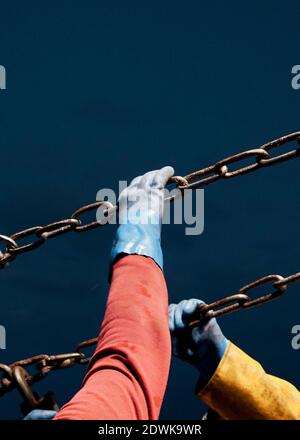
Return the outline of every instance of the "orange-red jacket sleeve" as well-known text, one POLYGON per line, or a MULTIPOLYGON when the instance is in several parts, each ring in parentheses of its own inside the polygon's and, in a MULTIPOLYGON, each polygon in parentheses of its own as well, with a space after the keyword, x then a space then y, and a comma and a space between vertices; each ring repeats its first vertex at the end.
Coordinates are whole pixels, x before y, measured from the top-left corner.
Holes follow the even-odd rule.
POLYGON ((168 323, 168 298, 166 285, 162 271, 151 258, 135 255, 129 255, 122 258, 114 264, 111 285, 107 302, 105 316, 100 331, 97 347, 90 363, 89 369, 84 379, 82 387, 77 393, 58 413, 55 419, 103 419, 158 419, 166 386, 170 364, 171 350, 168 323))

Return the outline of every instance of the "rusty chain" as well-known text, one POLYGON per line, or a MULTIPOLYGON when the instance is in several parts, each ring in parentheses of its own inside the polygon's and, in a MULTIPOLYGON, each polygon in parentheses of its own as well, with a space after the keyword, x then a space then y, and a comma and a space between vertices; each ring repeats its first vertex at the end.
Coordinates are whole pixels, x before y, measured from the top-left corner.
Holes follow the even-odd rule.
POLYGON ((37 393, 31 390, 32 385, 44 379, 49 373, 53 371, 72 367, 76 365, 85 365, 90 361, 90 357, 85 354, 82 350, 97 344, 97 338, 93 338, 84 341, 79 344, 73 352, 53 355, 41 354, 32 356, 32 357, 17 361, 9 365, 0 363, 0 370, 2 373, 2 377, 0 381, 0 397, 16 388, 25 400, 21 406, 25 415, 32 409, 52 409, 57 410, 58 408, 52 393, 46 393, 45 396, 41 396, 37 393), (27 369, 34 366, 37 371, 31 374, 27 369))
MULTIPOLYGON (((51 409, 58 410, 53 394, 48 392, 43 397, 32 391, 31 386, 44 379, 52 371, 64 369, 72 367, 76 365, 85 365, 89 363, 90 359, 82 350, 85 348, 93 346, 97 343, 97 338, 93 338, 80 343, 73 352, 53 355, 41 354, 17 361, 9 365, 4 364, 0 364, 0 370, 2 374, 0 381, 0 397, 17 388, 24 400, 21 406, 25 414, 34 409, 51 409), (34 367, 37 372, 31 373, 27 372, 29 367, 34 367)), ((292 284, 300 281, 300 272, 286 277, 279 275, 267 275, 244 286, 238 292, 234 294, 208 304, 200 305, 194 315, 189 324, 191 328, 197 326, 205 320, 222 316, 235 312, 241 309, 251 308, 269 302, 283 294, 288 288, 292 284), (252 298, 246 293, 253 289, 271 283, 273 290, 262 295, 257 298, 252 298)))
MULTIPOLYGON (((273 156, 269 155, 271 150, 295 141, 300 145, 300 131, 282 137, 267 143, 258 148, 250 149, 226 158, 214 164, 184 176, 175 176, 171 178, 169 183, 175 183, 179 190, 201 188, 219 180, 233 178, 255 171, 262 168, 284 162, 300 156, 300 148, 293 149, 285 153, 273 156), (254 163, 246 165, 234 170, 230 170, 229 166, 243 161, 253 157, 254 163)), ((70 217, 47 225, 32 227, 13 234, 9 236, 5 235, 0 235, 0 240, 6 244, 6 248, 2 253, 0 250, 0 269, 5 267, 20 254, 30 251, 39 247, 44 244, 47 240, 72 231, 77 232, 82 232, 102 226, 103 223, 96 221, 84 224, 79 217, 86 212, 95 210, 102 206, 104 207, 103 215, 108 218, 119 208, 106 201, 99 201, 94 203, 84 206, 75 211, 70 217), (24 245, 18 244, 19 240, 23 239, 32 235, 35 238, 29 243, 24 245)))
POLYGON ((204 321, 222 316, 244 309, 255 307, 265 303, 269 302, 285 293, 289 286, 292 284, 300 281, 300 271, 287 277, 284 277, 280 275, 267 275, 248 284, 243 287, 235 294, 228 296, 209 304, 203 304, 199 305, 194 315, 189 324, 190 327, 196 327, 204 321), (252 298, 246 293, 253 289, 271 282, 273 290, 256 298, 252 298))
MULTIPOLYGON (((53 394, 49 392, 42 396, 32 390, 31 386, 42 380, 52 371, 68 368, 78 365, 86 365, 91 359, 81 350, 97 344, 97 337, 80 343, 73 352, 53 355, 41 354, 9 364, 0 364, 0 370, 2 374, 0 381, 0 397, 14 389, 18 389, 24 400, 21 406, 24 414, 35 408, 58 410, 53 394), (31 373, 27 370, 34 366, 36 371, 31 373)), ((298 148, 282 154, 271 157, 269 152, 273 149, 294 141, 300 145, 300 132, 296 132, 267 143, 259 148, 247 150, 224 159, 210 166, 184 176, 174 176, 169 183, 175 183, 180 190, 198 188, 208 185, 221 179, 233 178, 256 170, 292 159, 300 156, 300 149, 298 148), (255 163, 230 171, 228 166, 252 157, 255 163)), ((300 272, 286 277, 279 275, 267 275, 243 287, 236 293, 209 304, 204 304, 199 306, 193 318, 189 324, 191 328, 198 325, 205 320, 222 316, 243 309, 254 307, 268 302, 282 295, 291 284, 300 281, 300 272), (252 298, 246 293, 270 282, 274 290, 256 298, 252 298)), ((75 211, 70 218, 62 220, 43 226, 36 226, 16 233, 10 236, 0 235, 0 241, 6 242, 6 249, 0 253, 0 269, 4 267, 18 255, 32 250, 39 247, 49 239, 71 231, 80 232, 100 227, 101 223, 95 221, 85 224, 78 217, 86 212, 95 210, 102 206, 106 209, 105 215, 109 216, 117 210, 117 206, 113 206, 110 202, 101 201, 81 207, 75 211), (30 236, 36 237, 30 244, 18 245, 18 240, 30 236)))

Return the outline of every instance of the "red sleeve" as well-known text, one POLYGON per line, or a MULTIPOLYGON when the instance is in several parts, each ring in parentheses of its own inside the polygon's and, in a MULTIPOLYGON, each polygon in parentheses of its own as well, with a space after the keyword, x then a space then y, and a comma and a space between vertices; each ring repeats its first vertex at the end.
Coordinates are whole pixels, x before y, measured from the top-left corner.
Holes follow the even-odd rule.
POLYGON ((55 419, 96 419, 100 420, 111 419, 119 420, 124 419, 132 420, 139 419, 158 419, 168 377, 171 353, 170 338, 168 324, 168 294, 163 274, 161 270, 151 258, 134 255, 129 255, 122 258, 114 265, 111 286, 107 302, 105 316, 100 331, 97 347, 90 364, 88 372, 84 379, 82 387, 69 403, 64 405, 57 415, 55 419))

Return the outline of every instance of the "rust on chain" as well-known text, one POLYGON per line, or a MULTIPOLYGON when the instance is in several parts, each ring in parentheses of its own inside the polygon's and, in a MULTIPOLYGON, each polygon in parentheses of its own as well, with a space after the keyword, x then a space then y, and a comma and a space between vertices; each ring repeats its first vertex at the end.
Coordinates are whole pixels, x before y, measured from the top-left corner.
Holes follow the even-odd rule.
POLYGON ((77 352, 81 352, 82 348, 86 348, 92 346, 96 344, 98 340, 98 338, 92 338, 87 340, 86 340, 77 345, 76 349, 74 350, 77 352))
POLYGON ((7 248, 7 252, 13 255, 17 255, 26 252, 30 251, 39 247, 45 242, 45 238, 41 237, 38 237, 37 234, 42 228, 41 226, 35 226, 37 227, 32 227, 14 234, 10 237, 16 242, 18 241, 16 240, 22 239, 31 235, 35 236, 36 240, 35 240, 28 244, 22 245, 17 245, 17 247, 12 247, 8 242, 7 248))
POLYGON ((244 303, 249 300, 248 296, 244 294, 233 294, 235 295, 228 296, 209 304, 202 304, 198 306, 196 314, 201 316, 201 319, 198 315, 198 320, 191 320, 189 323, 189 327, 194 327, 199 325, 203 320, 207 320, 225 315, 233 312, 241 308, 244 303))
POLYGON ((8 253, 2 253, 0 250, 0 269, 2 269, 8 266, 8 263, 14 259, 16 257, 8 253))
POLYGON ((258 168, 259 164, 257 161, 253 164, 241 167, 237 170, 230 172, 228 169, 228 165, 239 162, 250 157, 259 158, 269 158, 269 153, 262 149, 253 149, 249 150, 243 152, 227 158, 215 164, 215 169, 217 173, 221 175, 221 177, 226 178, 235 177, 240 175, 245 174, 258 168))
POLYGON ((80 364, 85 364, 89 363, 90 359, 90 357, 85 355, 82 351, 83 349, 88 348, 97 344, 98 338, 92 338, 82 342, 76 347, 75 351, 81 354, 82 356, 82 357, 79 361, 80 364))
MULTIPOLYGON (((99 201, 92 204, 87 205, 80 208, 73 213, 71 217, 72 219, 76 219, 81 215, 86 212, 95 210, 102 206, 106 207, 107 208, 106 213, 107 211, 107 215, 109 215, 110 211, 116 209, 116 207, 111 203, 107 201, 99 201)), ((74 228, 76 232, 80 232, 96 228, 102 225, 101 224, 101 223, 96 220, 96 221, 91 222, 84 225, 80 225, 74 228)))
POLYGON ((54 355, 47 356, 37 363, 36 367, 42 371, 44 371, 48 372, 51 370, 68 368, 71 367, 85 357, 82 353, 75 352, 73 353, 69 353, 54 355))
POLYGON ((6 387, 8 387, 12 381, 12 368, 9 366, 5 364, 0 363, 0 371, 2 371, 2 378, 0 382, 0 389, 1 387, 1 386, 6 387))
MULTIPOLYGON (((12 254, 8 252, 4 252, 4 253, 0 251, 0 269, 6 267, 8 262, 13 260, 15 258, 12 254)), ((18 247, 17 243, 10 237, 4 235, 0 235, 0 241, 1 241, 5 242, 8 247, 9 244, 12 249, 13 247, 13 249, 18 247)))
POLYGON ((196 313, 197 317, 193 316, 189 324, 190 327, 194 327, 200 325, 203 321, 218 317, 223 316, 241 309, 246 309, 262 305, 275 299, 282 295, 288 289, 289 285, 300 281, 300 272, 286 277, 279 275, 268 275, 252 282, 239 289, 238 293, 228 296, 209 304, 202 304, 198 306, 196 313), (248 294, 249 291, 263 285, 269 284, 271 281, 273 290, 256 298, 251 298, 248 294))
POLYGON ((275 165, 300 156, 300 149, 298 148, 282 154, 272 157, 270 157, 269 151, 274 148, 282 146, 290 142, 297 141, 300 145, 300 131, 298 131, 267 143, 259 148, 247 150, 229 157, 214 164, 196 171, 183 177, 190 183, 181 188, 186 189, 188 188, 193 189, 208 185, 222 178, 228 178, 237 177, 242 175, 259 169, 265 166, 275 165), (245 166, 231 172, 227 169, 229 164, 235 163, 250 157, 255 156, 256 163, 245 166))
MULTIPOLYGON (((41 354, 9 364, 0 364, 0 371, 2 375, 0 382, 0 397, 12 390, 17 388, 30 408, 43 408, 50 407, 56 409, 57 405, 49 392, 43 398, 31 390, 32 385, 42 380, 51 372, 55 370, 70 368, 78 364, 87 364, 91 358, 84 354, 82 350, 96 344, 99 338, 93 338, 80 343, 73 352, 53 355, 41 354), (30 374, 27 370, 31 366, 37 370, 34 374, 30 374)), ((205 186, 218 180, 236 177, 253 171, 263 167, 283 162, 300 156, 300 148, 275 156, 270 157, 270 150, 279 147, 292 141, 297 141, 299 145, 300 132, 296 132, 267 143, 261 147, 245 151, 226 158, 214 164, 185 176, 175 176, 171 178, 169 183, 175 183, 180 190, 205 186), (232 171, 228 170, 231 164, 237 163, 251 157, 255 158, 255 162, 232 171)), ((226 315, 244 308, 246 309, 264 304, 280 296, 294 283, 300 281, 300 272, 286 277, 279 275, 269 275, 252 282, 242 288, 236 293, 209 304, 199 305, 193 320, 189 323, 190 327, 196 326, 206 320, 226 315), (272 283, 272 291, 252 299, 248 294, 252 289, 272 283)), ((72 231, 84 231, 101 226, 101 222, 95 221, 85 224, 78 217, 87 212, 95 210, 102 206, 105 208, 104 215, 109 216, 119 208, 106 201, 98 201, 98 202, 84 206, 74 212, 70 218, 54 222, 44 226, 37 226, 16 233, 10 236, 0 235, 0 240, 6 244, 4 252, 0 251, 0 269, 4 267, 19 254, 30 251, 41 246, 48 239, 72 231), (28 244, 20 245, 18 241, 31 235, 35 238, 28 244)))
MULTIPOLYGON (((276 298, 281 295, 287 290, 287 286, 284 284, 280 286, 276 287, 272 283, 273 290, 270 292, 259 297, 254 299, 250 299, 243 304, 243 308, 248 308, 268 302, 276 298)), ((278 281, 283 281, 284 277, 277 275, 269 275, 259 279, 245 286, 239 290, 239 293, 245 294, 252 289, 268 283, 271 281, 275 282, 278 281)))
MULTIPOLYGON (((266 159, 262 158, 263 159, 258 159, 261 166, 269 166, 284 162, 297 157, 300 155, 300 149, 298 148, 291 151, 276 156, 270 157, 266 159)), ((296 132, 291 134, 290 134, 264 144, 261 148, 268 152, 273 149, 284 145, 288 143, 293 141, 297 141, 298 145, 300 145, 300 132, 296 132)))
POLYGON ((13 237, 9 237, 4 235, 0 235, 0 241, 3 241, 13 249, 13 248, 17 248, 18 246, 16 242, 11 238, 13 237))
POLYGON ((24 416, 34 409, 45 409, 57 411, 59 410, 59 406, 58 406, 54 397, 53 393, 48 392, 44 396, 40 396, 37 392, 32 391, 31 386, 30 377, 27 371, 23 367, 19 366, 15 366, 12 372, 12 378, 16 387, 20 393, 23 399, 23 403, 20 405, 24 416))
POLYGON ((98 338, 93 338, 83 341, 77 345, 76 350, 73 352, 53 355, 43 354, 35 355, 28 358, 17 361, 9 365, 4 364, 0 364, 0 372, 2 372, 2 377, 0 381, 0 396, 2 396, 16 388, 19 390, 22 395, 24 400, 28 403, 31 408, 41 406, 41 399, 35 400, 32 400, 36 393, 33 394, 30 389, 32 385, 44 379, 51 371, 64 369, 72 367, 76 365, 83 365, 88 363, 90 358, 81 351, 84 348, 90 347, 96 344, 98 338), (31 374, 26 370, 30 367, 33 367, 36 371, 31 374))
MULTIPOLYGON (((73 352, 53 355, 41 354, 17 361, 9 365, 4 364, 0 364, 0 372, 2 372, 2 377, 0 380, 0 397, 16 388, 19 390, 25 400, 31 408, 42 407, 46 407, 49 396, 47 395, 43 398, 37 397, 38 393, 33 393, 30 387, 36 383, 44 379, 51 371, 64 369, 72 367, 76 365, 82 365, 86 364, 90 361, 90 357, 85 355, 82 350, 97 344, 98 338, 92 338, 79 343, 73 352), (35 367, 36 373, 30 374, 26 368, 31 367, 35 367)), ((289 286, 300 280, 300 271, 287 277, 279 275, 269 275, 252 282, 241 288, 238 292, 234 294, 208 304, 203 304, 199 305, 189 324, 191 328, 195 327, 201 324, 205 321, 232 313, 242 309, 259 306, 268 302, 280 296, 287 290, 289 286), (248 293, 255 288, 272 282, 273 290, 257 298, 251 298, 248 293)), ((52 397, 49 404, 51 408, 54 405, 52 397)))
POLYGON ((187 179, 182 176, 172 176, 169 181, 168 183, 176 183, 180 188, 184 188, 188 186, 189 183, 187 179))
MULTIPOLYGON (((276 156, 270 157, 270 151, 291 142, 297 141, 300 145, 300 131, 298 131, 271 141, 258 148, 250 149, 228 157, 213 164, 184 176, 173 176, 168 183, 175 183, 183 195, 183 189, 193 189, 206 186, 221 179, 225 179, 237 177, 254 171, 266 166, 274 165, 300 156, 300 149, 298 148, 276 156), (229 170, 229 166, 252 157, 256 160, 253 164, 242 166, 235 170, 229 170)), ((43 226, 36 226, 16 233, 10 236, 0 235, 0 241, 4 241, 6 245, 5 251, 0 251, 0 269, 7 267, 9 263, 18 255, 32 250, 37 248, 44 244, 48 238, 56 237, 72 231, 81 232, 97 228, 108 222, 103 223, 98 219, 85 224, 78 218, 83 214, 87 212, 97 210, 102 206, 104 207, 103 215, 107 218, 117 211, 118 205, 114 206, 109 201, 97 201, 97 202, 83 206, 75 211, 69 219, 62 220, 43 226), (35 236, 30 244, 19 245, 17 241, 31 235, 35 236)), ((176 197, 174 196, 165 199, 169 201, 174 201, 176 197)))
POLYGON ((44 359, 48 357, 48 355, 46 354, 38 354, 40 355, 35 355, 31 357, 19 361, 13 362, 15 363, 10 364, 10 368, 14 368, 16 366, 29 366, 33 364, 36 364, 40 362, 44 359))
POLYGON ((281 280, 276 281, 273 283, 274 287, 287 286, 296 282, 299 282, 300 280, 300 272, 298 272, 288 277, 284 278, 281 280))
POLYGON ((56 237, 62 234, 70 231, 74 229, 79 226, 81 224, 80 220, 74 219, 70 218, 72 219, 61 220, 61 221, 54 222, 48 225, 44 226, 37 232, 37 236, 42 238, 46 240, 46 239, 56 237))
POLYGON ((300 145, 300 131, 298 131, 281 137, 277 139, 270 141, 262 146, 261 148, 267 151, 272 150, 270 149, 276 148, 293 141, 297 141, 298 145, 300 145))
POLYGON ((30 387, 28 381, 28 377, 29 377, 27 372, 23 367, 19 366, 15 366, 15 367, 12 372, 13 380, 24 399, 31 406, 29 407, 35 408, 39 406, 40 402, 36 397, 30 387))

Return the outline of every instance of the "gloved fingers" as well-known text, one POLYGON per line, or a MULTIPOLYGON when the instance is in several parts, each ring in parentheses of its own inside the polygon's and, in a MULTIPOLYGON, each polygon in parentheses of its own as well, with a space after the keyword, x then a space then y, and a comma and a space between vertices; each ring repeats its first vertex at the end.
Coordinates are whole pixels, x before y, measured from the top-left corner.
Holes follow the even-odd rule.
POLYGON ((142 176, 141 177, 139 184, 140 187, 144 189, 147 189, 151 187, 152 185, 153 180, 155 173, 159 170, 153 170, 148 172, 147 172, 142 176))
POLYGON ((165 166, 165 167, 145 173, 142 177, 140 181, 141 188, 142 187, 146 189, 151 188, 163 189, 168 181, 174 174, 174 169, 170 166, 165 166))
POLYGON ((133 179, 132 180, 128 186, 123 189, 119 196, 119 201, 123 200, 128 198, 128 194, 131 194, 135 192, 140 184, 140 182, 143 176, 141 174, 133 179))
POLYGON ((182 300, 177 306, 174 313, 174 317, 175 329, 182 329, 185 327, 185 323, 183 321, 182 316, 182 312, 187 302, 187 300, 182 300))
POLYGON ((54 418, 57 413, 56 411, 51 410, 47 410, 35 409, 25 416, 23 420, 49 420, 54 418))
POLYGON ((177 329, 181 329, 185 328, 189 317, 196 311, 198 304, 204 304, 203 300, 195 299, 190 299, 188 300, 183 300, 177 304, 170 304, 168 309, 169 325, 170 331, 174 331, 177 329))
MULTIPOLYGON (((129 186, 122 191, 119 198, 119 204, 120 204, 124 205, 126 201, 127 202, 134 203, 138 201, 139 193, 140 195, 141 191, 138 187, 139 186, 129 186)), ((125 205, 126 208, 129 208, 127 207, 129 206, 125 205)))
POLYGON ((153 177, 152 186, 154 186, 160 189, 163 189, 166 185, 169 180, 174 174, 174 168, 170 166, 166 166, 156 171, 153 177))
POLYGON ((186 352, 187 352, 187 348, 181 343, 180 338, 179 341, 176 335, 171 335, 172 349, 172 355, 178 358, 185 358, 186 352))
POLYGON ((182 321, 186 324, 189 318, 194 314, 197 309, 198 305, 205 304, 202 300, 198 299, 190 299, 183 305, 182 312, 182 321))
POLYGON ((177 304, 170 304, 168 308, 168 314, 169 326, 170 332, 174 332, 175 330, 174 313, 175 313, 176 305, 177 304))
POLYGON ((129 186, 122 191, 120 198, 126 198, 129 190, 130 190, 130 194, 133 190, 133 188, 139 187, 145 189, 152 187, 156 188, 161 189, 165 186, 169 179, 174 175, 174 168, 170 166, 166 166, 161 169, 150 171, 142 175, 135 177, 131 182, 129 186))
POLYGON ((140 175, 138 176, 133 179, 132 180, 129 185, 128 187, 130 188, 136 186, 138 186, 143 176, 144 175, 140 175))
POLYGON ((144 190, 144 191, 152 187, 153 183, 154 177, 159 170, 155 170, 147 172, 143 175, 138 176, 133 179, 130 184, 121 194, 122 197, 128 196, 128 193, 131 194, 135 191, 140 190, 144 190))

